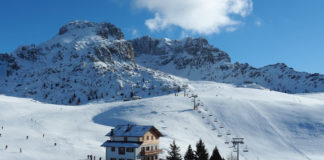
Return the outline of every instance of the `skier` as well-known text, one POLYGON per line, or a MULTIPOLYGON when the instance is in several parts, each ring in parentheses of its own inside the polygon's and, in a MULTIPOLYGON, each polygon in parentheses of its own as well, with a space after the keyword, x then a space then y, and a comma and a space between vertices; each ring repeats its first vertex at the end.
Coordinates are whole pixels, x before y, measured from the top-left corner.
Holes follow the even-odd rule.
POLYGON ((27 141, 29 137, 27 135, 26 137, 27 141))
POLYGON ((2 134, 0 132, 0 138, 2 134))
POLYGON ((20 153, 22 153, 22 148, 20 148, 20 153))
POLYGON ((44 139, 45 135, 43 132, 43 137, 44 139))
POLYGON ((58 144, 54 143, 54 147, 55 146, 58 144))
POLYGON ((8 149, 8 145, 6 145, 5 148, 6 151, 8 149))

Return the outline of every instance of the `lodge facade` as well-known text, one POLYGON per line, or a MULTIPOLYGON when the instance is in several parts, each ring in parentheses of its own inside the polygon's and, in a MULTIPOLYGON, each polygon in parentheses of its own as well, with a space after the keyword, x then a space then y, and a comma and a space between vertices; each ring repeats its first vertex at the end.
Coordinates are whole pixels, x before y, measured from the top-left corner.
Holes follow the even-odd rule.
POLYGON ((153 126, 128 125, 118 125, 113 129, 105 136, 110 137, 110 140, 106 141, 102 146, 106 148, 106 160, 158 160, 158 155, 163 151, 159 147, 159 138, 163 135, 153 126))

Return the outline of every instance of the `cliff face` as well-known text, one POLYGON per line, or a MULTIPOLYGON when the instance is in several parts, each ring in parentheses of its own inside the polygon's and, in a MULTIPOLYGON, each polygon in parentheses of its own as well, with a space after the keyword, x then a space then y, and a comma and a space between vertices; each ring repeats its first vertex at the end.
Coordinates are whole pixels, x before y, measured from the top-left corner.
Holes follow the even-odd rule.
POLYGON ((38 45, 28 45, 18 47, 15 51, 10 54, 0 54, 1 70, 0 87, 0 93, 13 96, 27 97, 47 103, 64 104, 83 104, 95 100, 104 100, 106 101, 119 100, 135 95, 144 97, 148 97, 167 94, 177 88, 182 86, 183 81, 176 77, 138 65, 134 64, 134 54, 132 44, 123 38, 123 34, 120 29, 109 23, 96 23, 84 21, 75 21, 65 25, 60 29, 58 34, 51 39, 38 45))
POLYGON ((232 63, 227 53, 209 44, 205 38, 187 38, 182 40, 156 39, 147 36, 131 40, 125 40, 123 34, 120 29, 109 23, 97 23, 85 21, 73 21, 61 27, 58 34, 51 39, 38 45, 29 45, 21 46, 9 54, 0 54, 0 94, 23 97, 27 97, 47 103, 64 104, 83 104, 95 100, 111 101, 124 99, 136 95, 144 97, 157 96, 170 93, 188 82, 184 78, 192 80, 204 80, 229 83, 245 87, 267 88, 283 92, 295 93, 312 92, 324 92, 324 76, 319 74, 311 74, 303 72, 298 72, 282 63, 267 66, 259 68, 254 68, 248 64, 232 63))
POLYGON ((267 88, 278 91, 292 93, 317 92, 324 92, 324 76, 319 74, 311 74, 303 72, 298 72, 282 63, 280 63, 259 68, 255 68, 246 63, 245 64, 237 63, 232 63, 228 54, 210 45, 206 39, 202 38, 189 38, 181 40, 156 39, 147 36, 129 41, 132 43, 136 57, 135 58, 136 63, 140 64, 147 67, 156 69, 178 76, 184 77, 193 80, 206 80, 234 84, 239 86, 248 87, 267 88))

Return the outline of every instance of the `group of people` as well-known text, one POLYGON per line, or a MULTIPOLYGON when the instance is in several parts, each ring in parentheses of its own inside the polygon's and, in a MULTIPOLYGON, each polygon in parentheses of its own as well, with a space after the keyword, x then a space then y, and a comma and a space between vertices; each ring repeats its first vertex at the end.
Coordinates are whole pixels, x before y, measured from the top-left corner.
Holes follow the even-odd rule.
MULTIPOLYGON (((92 155, 87 155, 87 160, 96 160, 96 157, 92 155)), ((99 160, 102 160, 101 156, 100 158, 99 156, 99 160)))
MULTIPOLYGON (((8 145, 6 143, 5 148, 6 151, 8 149, 8 145)), ((19 148, 19 152, 22 153, 22 148, 19 148)), ((1 126, 1 130, 4 130, 4 128, 5 127, 1 126)), ((30 139, 29 138, 29 136, 26 136, 26 140, 30 139)), ((45 134, 43 133, 42 137, 45 138, 45 134)), ((0 133, 0 139, 2 137, 2 133, 0 133)), ((55 141, 54 146, 57 146, 57 144, 55 141)))

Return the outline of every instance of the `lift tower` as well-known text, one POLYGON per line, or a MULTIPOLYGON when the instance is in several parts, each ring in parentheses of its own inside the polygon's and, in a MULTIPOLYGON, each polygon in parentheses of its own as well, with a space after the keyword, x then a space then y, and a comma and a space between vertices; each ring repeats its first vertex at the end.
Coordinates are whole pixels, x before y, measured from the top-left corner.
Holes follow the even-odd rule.
POLYGON ((244 144, 243 139, 245 138, 233 138, 232 141, 234 148, 236 147, 237 156, 237 160, 239 160, 239 144, 244 144))

